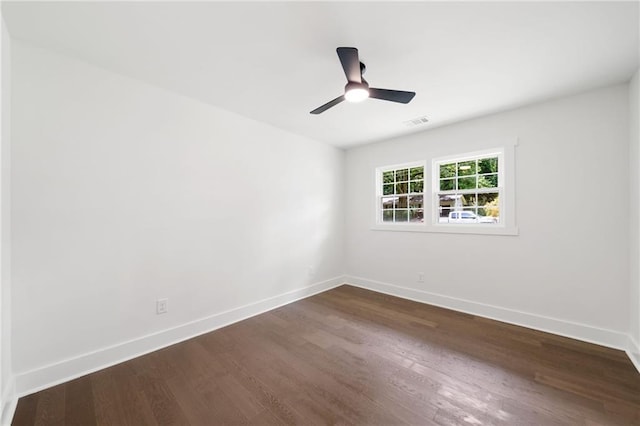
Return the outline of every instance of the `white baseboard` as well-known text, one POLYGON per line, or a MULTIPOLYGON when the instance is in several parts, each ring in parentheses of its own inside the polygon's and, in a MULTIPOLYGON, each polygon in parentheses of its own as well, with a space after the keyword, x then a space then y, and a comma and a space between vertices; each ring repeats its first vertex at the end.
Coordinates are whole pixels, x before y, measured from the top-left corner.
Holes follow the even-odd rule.
POLYGON ((17 404, 18 397, 17 397, 15 385, 15 381, 14 377, 10 377, 6 386, 2 391, 2 403, 0 409, 0 425, 5 426, 10 426, 14 415, 17 404))
POLYGON ((344 283, 344 277, 340 276, 321 282, 213 315, 169 329, 150 334, 142 337, 71 358, 29 371, 16 374, 15 381, 15 394, 20 397, 30 394, 134 358, 217 329, 321 292, 337 287, 344 283))
POLYGON ((628 339, 628 343, 627 347, 626 352, 632 362, 640 374, 640 343, 634 339, 630 333, 628 339))
POLYGON ((529 328, 617 349, 627 350, 629 335, 615 331, 524 312, 485 304, 415 289, 408 288, 359 277, 346 276, 345 280, 347 284, 386 294, 479 316, 529 328))

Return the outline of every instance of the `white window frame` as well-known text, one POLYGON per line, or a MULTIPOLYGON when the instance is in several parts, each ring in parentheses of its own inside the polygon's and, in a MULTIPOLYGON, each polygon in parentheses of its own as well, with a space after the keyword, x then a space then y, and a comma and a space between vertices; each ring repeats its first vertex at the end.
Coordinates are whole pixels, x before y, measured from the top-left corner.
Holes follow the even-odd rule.
POLYGON ((408 168, 423 167, 423 179, 424 183, 422 193, 412 193, 408 192, 407 196, 420 194, 423 198, 423 216, 425 223, 428 219, 426 206, 428 205, 429 201, 427 197, 429 181, 428 180, 428 170, 424 161, 418 161, 384 166, 376 168, 376 198, 375 221, 376 225, 383 227, 390 227, 400 229, 405 228, 412 229, 410 228, 422 227, 424 222, 409 222, 403 223, 383 222, 382 213, 382 198, 390 195, 384 195, 382 190, 383 186, 383 175, 386 171, 408 168))
POLYGON ((516 225, 515 204, 515 149, 518 142, 512 142, 498 147, 470 152, 459 152, 422 161, 417 161, 377 167, 375 171, 375 213, 373 222, 371 230, 470 234, 499 235, 518 235, 518 229, 516 225), (440 223, 437 196, 439 189, 439 164, 443 163, 490 156, 499 155, 499 165, 498 169, 500 190, 500 222, 496 224, 462 224, 440 223), (425 181, 423 191, 424 223, 391 223, 382 221, 381 210, 382 173, 389 170, 423 165, 425 181), (426 178, 430 176, 431 182, 426 178))

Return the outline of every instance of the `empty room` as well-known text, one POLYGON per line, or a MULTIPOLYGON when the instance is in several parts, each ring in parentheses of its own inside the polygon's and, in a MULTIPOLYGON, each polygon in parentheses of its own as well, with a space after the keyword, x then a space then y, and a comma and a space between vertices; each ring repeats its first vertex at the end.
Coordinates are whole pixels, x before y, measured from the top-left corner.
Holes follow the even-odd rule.
POLYGON ((640 1, 305 2, 1 1, 0 288, 0 425, 224 425, 640 425, 640 1))

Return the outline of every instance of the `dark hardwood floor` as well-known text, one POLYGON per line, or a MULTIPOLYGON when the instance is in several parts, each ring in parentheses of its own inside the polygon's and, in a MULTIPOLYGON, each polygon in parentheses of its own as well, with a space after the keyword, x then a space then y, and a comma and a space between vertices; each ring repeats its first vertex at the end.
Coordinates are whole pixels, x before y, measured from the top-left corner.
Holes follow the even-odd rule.
POLYGON ((20 399, 12 425, 157 425, 271 424, 450 425, 640 425, 640 375, 623 352, 347 286, 343 286, 210 333, 20 399))

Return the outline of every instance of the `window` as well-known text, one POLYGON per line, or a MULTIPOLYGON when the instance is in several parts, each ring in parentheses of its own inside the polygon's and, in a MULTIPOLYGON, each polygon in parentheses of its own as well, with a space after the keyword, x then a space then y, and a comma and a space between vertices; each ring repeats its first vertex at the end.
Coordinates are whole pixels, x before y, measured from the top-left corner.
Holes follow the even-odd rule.
POLYGON ((377 207, 378 223, 391 224, 418 224, 424 222, 424 192, 425 188, 424 173, 424 163, 412 163, 395 166, 389 166, 378 169, 377 178, 377 207))
POLYGON ((375 219, 372 229, 378 230, 505 235, 518 235, 515 218, 515 143, 498 148, 428 159, 424 161, 376 168, 375 219))
POLYGON ((436 208, 434 210, 434 223, 495 225, 501 223, 501 203, 504 181, 502 170, 503 158, 503 152, 499 151, 478 156, 468 156, 434 161, 434 195, 436 208))

